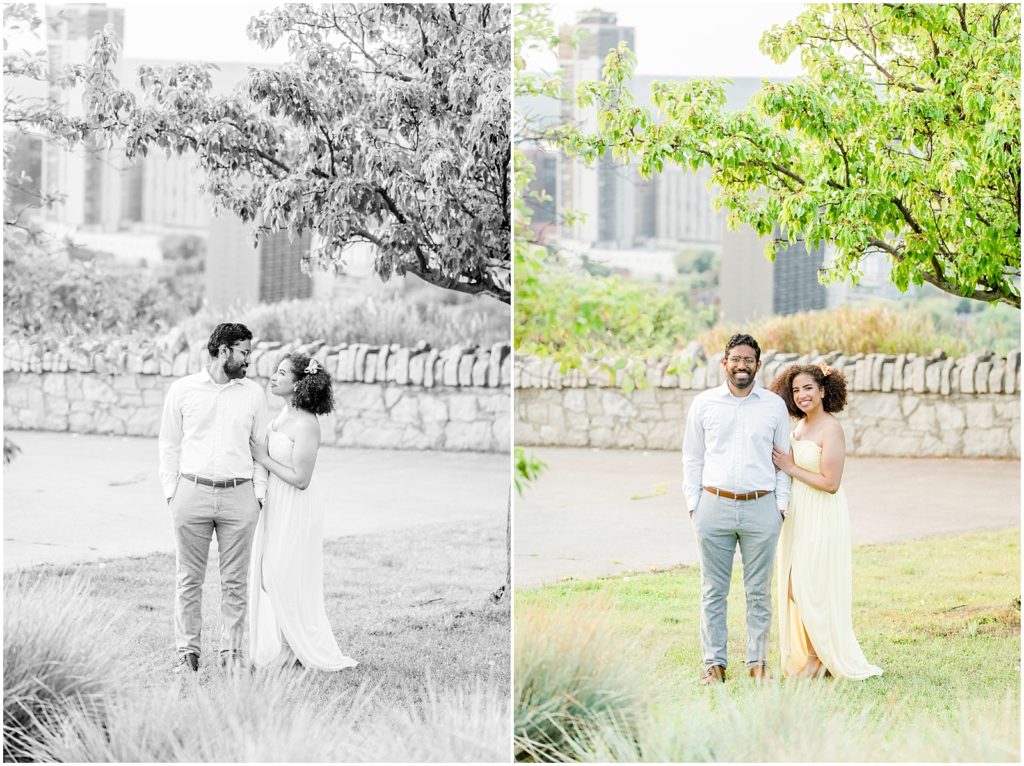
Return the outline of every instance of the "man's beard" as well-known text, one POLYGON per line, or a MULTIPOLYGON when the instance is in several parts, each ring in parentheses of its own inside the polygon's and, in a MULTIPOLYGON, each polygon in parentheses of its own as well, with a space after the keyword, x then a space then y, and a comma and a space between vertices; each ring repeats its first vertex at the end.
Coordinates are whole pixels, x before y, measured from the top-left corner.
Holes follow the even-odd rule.
POLYGON ((754 373, 746 370, 731 372, 727 372, 727 376, 732 385, 739 389, 744 389, 750 387, 754 381, 754 373), (747 379, 741 380, 736 377, 739 372, 746 372, 748 375, 747 379))
POLYGON ((238 379, 246 377, 247 367, 244 363, 233 363, 229 361, 225 362, 224 371, 226 376, 230 379, 238 379))

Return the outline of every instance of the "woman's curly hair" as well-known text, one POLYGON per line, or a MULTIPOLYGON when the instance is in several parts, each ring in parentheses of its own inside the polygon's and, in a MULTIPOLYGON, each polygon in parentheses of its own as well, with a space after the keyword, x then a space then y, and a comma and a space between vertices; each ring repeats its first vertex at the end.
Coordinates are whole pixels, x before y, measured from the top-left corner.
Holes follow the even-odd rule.
POLYGON ((847 400, 847 385, 845 377, 841 372, 826 365, 792 365, 779 374, 768 388, 772 391, 782 397, 791 415, 798 418, 804 418, 807 414, 798 408, 793 398, 792 383, 797 375, 806 374, 812 377, 818 386, 824 390, 823 409, 830 413, 840 412, 845 408, 847 400))
POLYGON ((294 378, 294 391, 291 403, 293 407, 310 412, 316 415, 328 414, 334 410, 333 388, 330 376, 320 362, 316 361, 317 371, 312 373, 304 372, 310 365, 311 357, 299 352, 294 352, 283 357, 289 361, 294 378))

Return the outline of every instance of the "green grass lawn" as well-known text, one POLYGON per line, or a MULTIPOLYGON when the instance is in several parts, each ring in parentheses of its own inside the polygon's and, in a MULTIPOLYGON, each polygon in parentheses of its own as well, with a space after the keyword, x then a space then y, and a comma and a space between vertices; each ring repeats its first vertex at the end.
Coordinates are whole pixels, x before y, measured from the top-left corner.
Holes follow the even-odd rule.
MULTIPOLYGON (((326 605, 329 619, 343 652, 359 661, 359 667, 335 673, 297 672, 304 702, 332 704, 342 697, 369 700, 366 708, 376 714, 399 708, 437 718, 438 698, 470 694, 490 704, 510 699, 510 627, 508 602, 493 605, 489 595, 505 581, 505 525, 461 522, 429 525, 327 541, 324 546, 326 605)), ((146 700, 177 683, 170 669, 176 657, 173 628, 174 556, 168 553, 62 567, 39 567, 21 571, 15 585, 28 589, 33 582, 85 575, 90 590, 80 609, 113 620, 106 632, 115 651, 120 698, 146 700)), ((204 589, 201 669, 194 681, 200 690, 220 694, 228 676, 216 665, 219 642, 219 577, 214 549, 204 589)), ((501 743, 487 742, 484 752, 508 752, 507 716, 501 743)), ((459 757, 456 749, 441 749, 442 761, 459 757)), ((416 744, 429 752, 429 742, 416 744)), ((473 706, 472 699, 459 704, 473 706)))
MULTIPOLYGON (((854 550, 854 628, 868 661, 884 668, 884 676, 859 682, 827 680, 818 682, 835 691, 829 702, 841 714, 887 720, 898 730, 924 717, 953 720, 967 701, 976 709, 1011 705, 1019 712, 1020 680, 1020 532, 1014 529, 882 545, 861 546, 854 550)), ((656 710, 668 711, 696 700, 708 700, 709 690, 696 684, 702 668, 699 634, 699 568, 691 566, 590 581, 568 581, 551 587, 516 591, 517 646, 531 637, 518 635, 520 620, 569 609, 579 618, 589 614, 608 622, 634 656, 620 658, 641 677, 656 710)), ((752 696, 757 688, 744 674, 746 636, 741 567, 736 563, 729 602, 729 680, 720 692, 737 703, 752 696)), ((778 628, 773 618, 769 661, 778 676, 778 628)), ((806 683, 783 680, 778 686, 794 688, 806 683)))

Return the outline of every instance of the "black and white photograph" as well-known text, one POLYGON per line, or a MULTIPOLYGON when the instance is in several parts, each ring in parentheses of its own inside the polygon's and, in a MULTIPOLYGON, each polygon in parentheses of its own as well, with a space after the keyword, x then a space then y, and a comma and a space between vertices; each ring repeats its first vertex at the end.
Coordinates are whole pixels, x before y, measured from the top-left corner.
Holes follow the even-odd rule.
POLYGON ((4 546, 4 760, 23 762, 508 762, 511 757, 511 445, 512 17, 510 4, 71 4, 4 5, 4 546))

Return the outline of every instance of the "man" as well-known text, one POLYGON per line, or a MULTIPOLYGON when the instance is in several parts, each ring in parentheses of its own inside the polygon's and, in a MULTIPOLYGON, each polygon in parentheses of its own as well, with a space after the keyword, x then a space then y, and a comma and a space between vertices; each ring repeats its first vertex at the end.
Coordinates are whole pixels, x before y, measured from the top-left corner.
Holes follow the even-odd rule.
POLYGON ((777 540, 788 505, 790 479, 785 473, 776 471, 772 459, 772 444, 787 452, 790 448, 789 415, 783 400, 754 381, 761 364, 757 340, 743 333, 729 338, 722 363, 727 377, 724 385, 699 393, 689 409, 683 443, 684 492, 697 538, 701 569, 701 640, 704 662, 703 685, 724 682, 727 664, 727 604, 735 550, 738 543, 742 561, 746 601, 748 674, 761 681, 768 676, 765 665, 771 616, 770 589, 777 540))
POLYGON ((242 324, 222 323, 214 329, 207 346, 211 360, 201 371, 173 382, 165 400, 159 439, 160 478, 171 514, 176 537, 176 580, 175 629, 178 658, 173 671, 185 674, 198 670, 201 642, 201 601, 211 539, 216 530, 219 553, 221 585, 221 665, 241 663, 247 600, 247 578, 253 536, 266 491, 268 472, 253 461, 249 445, 250 436, 264 443, 269 419, 266 397, 260 385, 246 378, 253 334, 242 324))

